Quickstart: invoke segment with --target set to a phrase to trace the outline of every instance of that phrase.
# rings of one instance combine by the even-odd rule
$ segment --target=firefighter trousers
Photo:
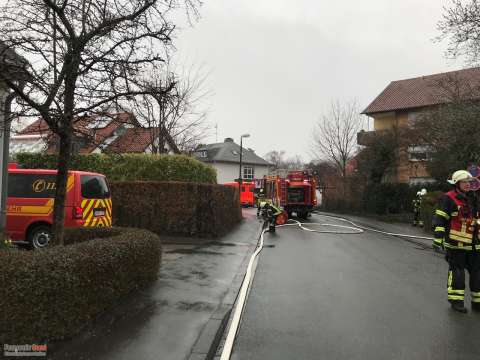
[[[480,303],[480,253],[473,251],[463,250],[447,249],[447,253],[446,258],[448,262],[449,266],[447,287],[448,289],[448,300],[451,302],[456,302],[463,303],[465,296],[465,268],[469,273],[469,286],[471,293],[471,299],[472,303]]]

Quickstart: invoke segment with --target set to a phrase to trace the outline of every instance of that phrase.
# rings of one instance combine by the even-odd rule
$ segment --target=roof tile
[[[362,113],[368,115],[376,113],[403,110],[447,103],[450,99],[448,87],[452,85],[459,86],[460,93],[467,94],[473,89],[480,89],[480,67],[438,74],[391,82],[383,91]],[[480,96],[474,94],[475,98]]]

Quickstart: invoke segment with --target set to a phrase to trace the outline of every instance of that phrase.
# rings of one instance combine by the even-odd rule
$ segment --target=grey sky
[[[432,39],[438,35],[436,24],[441,18],[444,6],[449,4],[450,0],[365,0],[361,1],[267,0],[240,0],[236,1],[216,0],[205,0],[200,21],[191,28],[184,28],[175,42],[181,62],[201,64],[209,71],[208,86],[212,91],[209,119],[213,123],[218,123],[218,138],[220,142],[225,137],[234,137],[238,143],[240,134],[248,132],[252,135],[245,143],[262,155],[273,149],[287,151],[287,156],[301,155],[304,160],[309,160],[310,135],[315,122],[328,107],[331,100],[357,98],[362,111],[391,81],[461,68],[463,63],[444,60],[443,54],[446,44],[433,43]],[[207,141],[215,142],[215,133]]]

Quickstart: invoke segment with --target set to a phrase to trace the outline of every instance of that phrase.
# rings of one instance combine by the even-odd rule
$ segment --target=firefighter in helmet
[[[412,226],[416,226],[423,227],[424,223],[420,215],[421,206],[423,198],[427,193],[427,191],[424,187],[422,190],[417,192],[417,197],[411,202],[413,203],[414,217],[412,224]]]
[[[465,268],[469,271],[470,276],[471,306],[473,311],[480,311],[480,253],[476,252],[480,250],[480,246],[477,242],[477,229],[478,213],[476,204],[467,197],[470,187],[470,182],[473,178],[470,173],[464,170],[457,170],[448,181],[454,188],[442,196],[440,200],[433,219],[434,237],[434,248],[446,249],[446,259],[449,265],[447,288],[449,301],[453,310],[463,313],[468,312],[464,305],[465,291]]]
[[[263,220],[265,221],[264,226],[268,226],[269,232],[275,232],[275,227],[278,221],[277,218],[283,214],[283,211],[277,206],[271,202],[270,201],[266,201],[263,207],[261,208]],[[283,220],[281,223],[285,220],[281,219]]]
[[[260,188],[257,198],[257,217],[259,216],[261,211],[262,207],[264,207],[266,203],[265,192],[263,188]]]

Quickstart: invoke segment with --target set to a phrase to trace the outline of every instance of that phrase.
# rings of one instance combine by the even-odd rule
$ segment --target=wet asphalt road
[[[229,234],[222,238],[209,241],[205,239],[197,245],[188,245],[172,244],[163,246],[162,264],[158,280],[147,288],[134,292],[110,309],[97,320],[94,325],[81,333],[73,339],[49,346],[49,359],[60,360],[177,360],[188,359],[200,334],[227,294],[243,261],[255,248],[260,227],[253,209],[244,210],[245,220]]]
[[[275,245],[262,251],[232,357],[233,360],[260,359],[264,360],[321,359],[480,359],[480,314],[470,312],[465,315],[452,312],[446,300],[446,282],[447,264],[440,254],[401,239],[368,232],[357,235],[339,235],[311,233],[292,227],[279,229],[275,235],[266,234],[266,245]],[[315,215],[309,221],[343,224],[334,220]]]

